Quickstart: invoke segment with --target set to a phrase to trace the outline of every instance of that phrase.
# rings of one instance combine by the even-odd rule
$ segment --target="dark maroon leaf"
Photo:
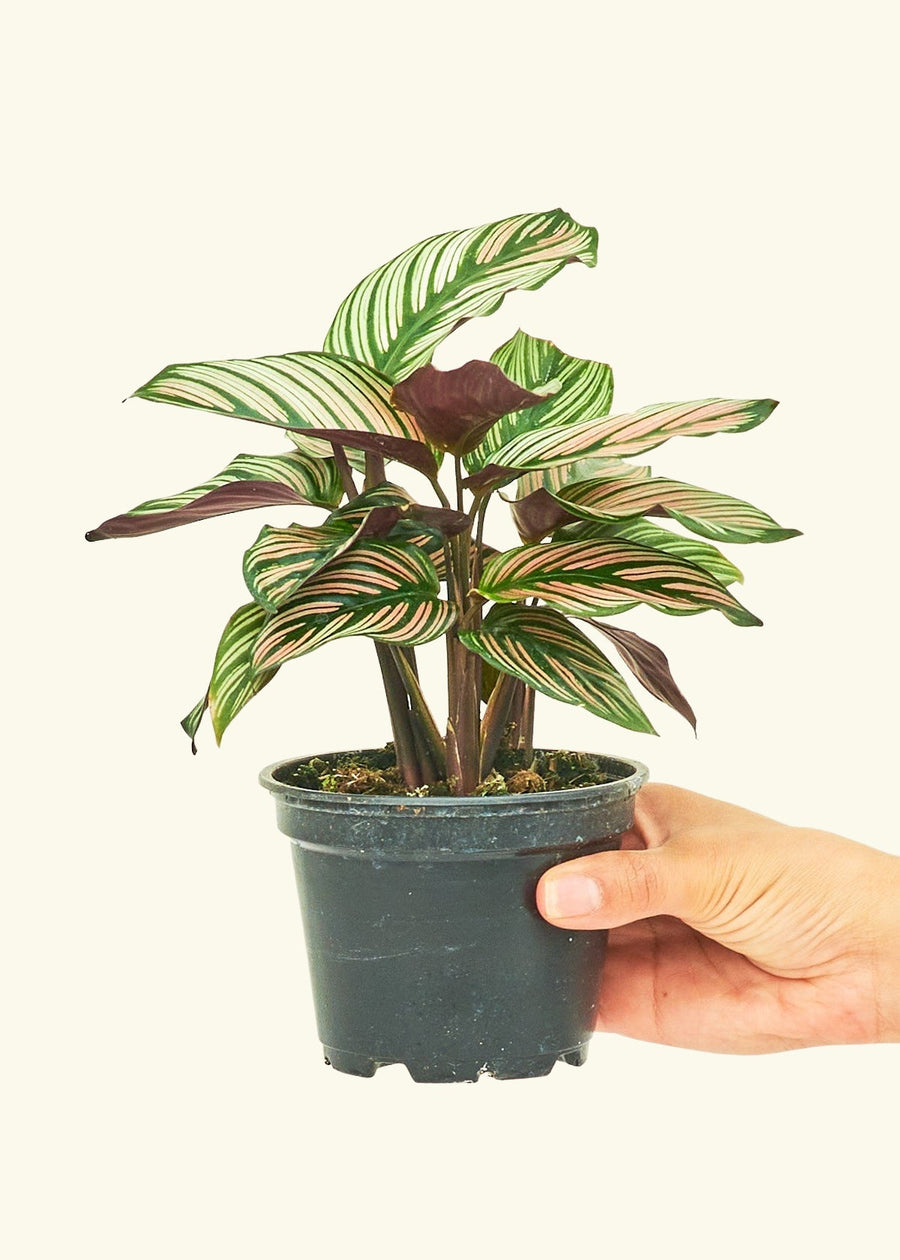
[[[438,530],[447,537],[452,537],[464,531],[471,523],[470,517],[465,513],[450,509],[417,504],[411,504],[406,512],[408,518],[422,523]]]
[[[474,450],[494,423],[506,414],[544,402],[546,397],[524,389],[509,379],[498,365],[485,361],[473,360],[456,369],[442,371],[427,363],[393,388],[392,401],[417,419],[422,430],[435,447],[461,456]]]
[[[88,541],[137,536],[158,532],[207,518],[270,505],[307,502],[289,486],[278,482],[249,481],[234,482],[220,486],[181,508],[135,515],[127,513],[109,519],[85,535]]]
[[[431,450],[424,444],[411,439],[366,431],[321,429],[310,429],[309,436],[326,440],[338,446],[345,446],[381,455],[387,459],[395,460],[421,472],[430,479],[437,475],[437,463]]]
[[[383,506],[374,508],[368,512],[364,523],[359,532],[359,538],[373,537],[378,538],[386,537],[394,526],[405,516],[402,508],[398,506]]]
[[[576,519],[557,500],[542,487],[530,494],[511,503],[511,511],[515,525],[524,542],[536,542]]]
[[[691,706],[678,687],[672,676],[667,658],[662,650],[633,632],[610,626],[593,619],[586,619],[614,643],[620,655],[639,681],[652,695],[671,706],[689,722],[696,733],[696,718]]]
[[[494,463],[490,463],[477,473],[465,478],[463,482],[464,487],[476,494],[491,491],[523,475],[521,470],[501,466]]]
[[[386,537],[400,520],[422,523],[428,531],[436,531],[446,537],[451,537],[460,533],[471,523],[467,514],[450,509],[440,508],[417,504],[377,507],[369,512],[359,537]]]

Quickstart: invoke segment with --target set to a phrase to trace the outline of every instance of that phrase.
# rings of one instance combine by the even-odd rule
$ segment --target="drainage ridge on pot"
[[[631,759],[596,756],[597,766],[615,777],[607,783],[542,793],[483,797],[358,796],[315,791],[291,785],[291,771],[308,757],[274,764],[262,772],[259,782],[276,796],[278,827],[291,838],[319,1032],[327,1062],[339,1070],[369,1077],[383,1064],[404,1063],[415,1081],[475,1080],[485,1071],[503,1079],[546,1075],[558,1059],[575,1064],[584,1063],[596,1006],[607,933],[595,931],[569,933],[545,923],[535,907],[535,889],[542,873],[552,865],[584,854],[618,848],[633,819],[635,795],[648,776],[645,766]]]

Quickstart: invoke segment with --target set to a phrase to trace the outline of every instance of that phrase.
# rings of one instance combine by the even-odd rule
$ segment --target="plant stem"
[[[526,759],[531,759],[533,755],[533,745],[535,690],[531,687],[526,686],[525,690],[520,731],[519,747],[524,752]]]
[[[509,707],[506,726],[500,746],[515,750],[519,748],[526,684],[521,680],[517,680],[518,686],[514,688],[512,697]]]
[[[436,477],[430,482],[442,506],[448,509],[451,509],[451,503]]]
[[[458,637],[459,628],[469,629],[478,622],[481,600],[473,600],[470,591],[471,522],[466,529],[451,540],[450,547],[458,620],[447,636],[448,698],[447,764],[448,772],[454,781],[453,792],[459,796],[471,795],[478,783],[480,743],[480,658],[466,649]],[[463,511],[462,461],[457,455],[454,459],[458,510]]]
[[[418,727],[420,762],[425,752],[434,768],[433,778],[440,779],[447,777],[446,756],[443,741],[420,686],[418,675],[405,650],[391,646],[391,651],[394,662],[409,698],[410,709],[414,724],[414,729]]]
[[[354,482],[350,465],[343,448],[335,443],[331,443],[333,453],[342,485],[347,498],[351,501],[359,495]]]
[[[483,781],[491,771],[507,725],[510,709],[518,688],[522,686],[520,680],[510,674],[503,674],[499,678],[492,692],[481,723],[481,744],[479,770],[479,779]]]
[[[483,539],[487,505],[491,496],[487,493],[477,506],[477,524],[475,542],[475,554],[472,579],[472,585],[477,587],[481,579],[483,568],[483,554],[484,544]]]
[[[386,481],[385,461],[383,455],[367,452],[365,456],[365,477],[364,488],[368,490]]]
[[[414,789],[423,786],[422,771],[418,757],[407,693],[401,676],[388,645],[375,640],[375,646],[387,701],[394,740],[397,763],[405,784]]]

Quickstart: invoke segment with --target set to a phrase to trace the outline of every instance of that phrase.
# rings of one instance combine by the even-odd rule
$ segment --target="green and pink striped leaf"
[[[354,527],[365,522],[374,508],[406,507],[413,503],[413,498],[402,486],[389,482],[383,482],[366,490],[331,514],[326,523],[330,524],[339,523]]]
[[[536,290],[569,262],[579,261],[593,267],[596,263],[597,230],[582,226],[559,208],[548,212],[520,215],[476,228],[443,233],[416,244],[363,279],[342,302],[326,336],[325,350],[371,365],[394,381],[402,380],[430,360],[437,345],[466,320],[495,312],[508,292],[517,289]]]
[[[667,514],[694,532],[718,542],[733,543],[774,542],[797,536],[799,531],[781,528],[772,517],[748,503],[719,493],[660,477],[623,480],[611,474],[596,479],[568,484],[551,495],[571,515],[607,522],[619,518]]]
[[[535,542],[555,532],[574,519],[574,514],[563,501],[557,497],[556,491],[574,481],[615,474],[620,480],[627,481],[649,477],[650,469],[641,466],[629,464],[619,460],[594,458],[578,461],[574,464],[525,475],[521,481],[528,481],[531,489],[523,495],[521,482],[516,487],[516,498],[511,501],[511,511],[514,523],[523,542]]]
[[[300,352],[276,356],[170,365],[135,392],[135,396],[281,427],[304,430],[318,438],[375,452],[406,463],[432,476],[438,466],[415,419],[395,407],[390,400],[391,383],[374,368],[330,353]]]
[[[427,554],[404,543],[365,542],[338,557],[305,581],[298,595],[268,619],[253,648],[253,667],[260,670],[271,669],[337,638],[362,635],[381,640],[412,645],[426,642],[447,632],[456,617],[453,608],[439,597],[439,577]]]
[[[515,676],[542,693],[560,701],[579,706],[600,717],[632,730],[655,734],[654,729],[621,675],[602,652],[562,614],[550,608],[515,606],[493,607],[478,630],[459,631],[459,637],[468,649],[480,656],[498,671]]]
[[[539,489],[555,492],[571,482],[587,480],[613,473],[623,479],[646,478],[652,474],[648,466],[629,463],[616,458],[591,457],[537,471],[521,473],[515,484],[516,499],[522,499]]]
[[[550,426],[515,437],[494,452],[491,462],[501,468],[535,471],[566,464],[595,455],[620,458],[648,450],[675,436],[704,436],[719,432],[737,432],[752,428],[764,421],[777,404],[772,400],[743,400],[709,399],[690,403],[660,404],[618,416],[583,420],[565,425]]]
[[[563,612],[592,615],[608,615],[628,601],[644,603],[660,611],[676,614],[716,608],[737,625],[758,625],[762,623],[705,570],[687,561],[632,543],[614,539],[589,542],[548,543],[522,547],[498,554],[487,562],[477,591],[487,598],[504,603],[536,597]]]
[[[217,744],[220,744],[225,730],[240,710],[272,680],[278,667],[256,672],[251,666],[251,651],[269,614],[254,602],[239,608],[228,621],[217,648],[211,680],[206,694],[180,724],[192,740],[192,749],[196,752],[194,740],[205,710],[209,709]]]
[[[579,521],[558,531],[553,540],[557,542],[620,538],[682,558],[706,570],[724,586],[744,582],[741,570],[711,544],[676,534],[645,519],[629,518],[606,525],[593,521]]]
[[[285,435],[297,449],[309,456],[319,459],[333,458],[334,452],[330,442],[326,439],[315,438],[308,436],[308,432],[295,429],[285,429]],[[366,466],[366,455],[362,450],[348,447],[343,451],[352,469],[364,474]]]
[[[675,682],[667,658],[660,648],[633,632],[591,620],[592,625],[613,642],[623,660],[641,684],[654,696],[674,709],[689,722],[696,733],[697,723],[693,709]]]
[[[344,507],[334,512],[320,527],[293,525],[286,528],[265,527],[244,556],[244,578],[254,599],[264,607],[273,611],[295,596],[301,585],[318,570],[354,545],[358,539],[371,535],[382,537],[395,532],[400,540],[410,540],[427,551],[436,549],[442,554],[440,534],[435,532],[442,525],[451,531],[460,528],[459,514],[441,509],[420,508],[400,486],[384,483],[365,492]],[[405,534],[395,528],[409,512],[421,511],[427,519],[422,525],[410,523]]]
[[[363,523],[355,527],[342,523],[326,524],[316,527],[292,526],[285,528],[264,527],[257,539],[244,555],[243,568],[244,579],[254,600],[264,608],[273,611],[295,595],[302,584],[326,564],[350,548],[362,529]]]
[[[203,483],[169,497],[149,500],[123,514],[109,519],[86,535],[89,541],[111,538],[145,535],[216,516],[276,504],[302,504],[331,508],[340,501],[342,490],[334,459],[320,460],[297,451],[275,456],[238,455],[221,473]]]
[[[494,424],[476,449],[465,457],[467,471],[474,473],[495,461],[496,452],[518,435],[547,427],[560,426],[608,415],[614,391],[612,370],[607,364],[573,357],[562,352],[551,341],[534,338],[520,330],[491,356],[491,360],[510,378],[529,391],[540,395],[552,384],[556,391],[542,404],[506,414]]]

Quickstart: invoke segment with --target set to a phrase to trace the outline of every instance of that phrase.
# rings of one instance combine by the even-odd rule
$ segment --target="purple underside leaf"
[[[613,642],[623,660],[641,684],[654,696],[674,709],[689,722],[696,734],[697,723],[693,709],[678,687],[671,673],[667,657],[658,647],[631,631],[608,625],[587,617],[586,620]]]
[[[510,505],[514,523],[521,538],[526,542],[536,542],[576,519],[558,500],[545,489],[541,488],[521,499],[513,501]]]
[[[543,403],[549,397],[526,390],[509,379],[498,365],[483,360],[471,360],[457,369],[442,371],[427,363],[393,388],[392,403],[415,417],[427,438],[438,448],[460,457],[475,449],[492,426],[504,415]]]
[[[474,493],[483,493],[494,490],[522,476],[522,470],[490,463],[479,472],[464,479],[463,486]]]
[[[140,536],[162,531],[209,518],[256,508],[284,504],[309,505],[310,501],[300,496],[289,486],[277,482],[241,481],[218,487],[192,502],[180,508],[137,514],[125,513],[109,519],[85,535],[88,541]]]
[[[324,439],[338,446],[345,446],[380,455],[413,468],[431,480],[437,475],[438,467],[434,454],[426,444],[414,440],[390,435],[364,431],[331,429],[309,430],[310,435],[317,439]]]
[[[471,524],[468,514],[451,509],[440,508],[417,504],[412,504],[407,506],[379,507],[371,510],[360,537],[386,536],[395,525],[402,520],[419,523],[447,537],[458,535]]]

